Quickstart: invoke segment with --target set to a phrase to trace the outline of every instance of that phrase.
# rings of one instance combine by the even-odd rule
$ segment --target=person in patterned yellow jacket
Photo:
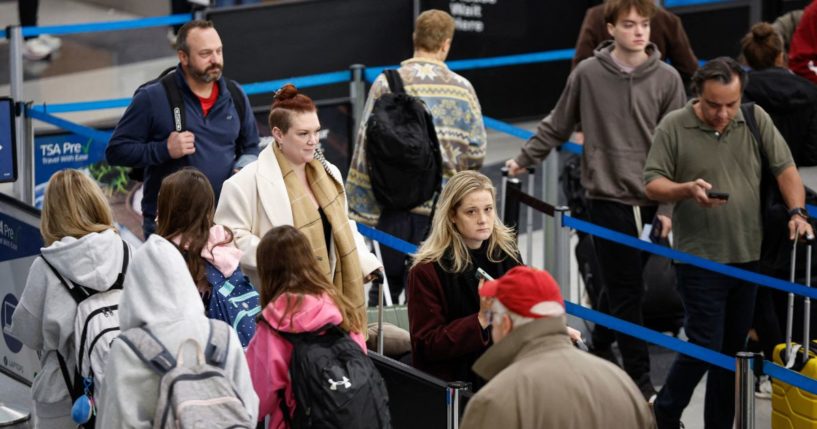
[[[424,12],[417,17],[413,36],[414,52],[413,57],[402,62],[398,71],[408,94],[418,97],[424,102],[432,115],[441,150],[443,165],[443,186],[456,172],[464,170],[479,170],[485,157],[486,135],[480,106],[476,93],[468,80],[450,70],[444,62],[448,55],[455,28],[454,19],[447,12],[432,9]],[[383,211],[375,199],[368,173],[367,163],[377,161],[366,159],[366,123],[376,100],[390,90],[384,74],[380,74],[371,87],[358,133],[346,185],[350,215],[353,220],[369,225],[416,244],[422,239],[430,222],[431,200],[409,211]],[[394,303],[402,292],[406,277],[405,255],[384,247],[382,255]]]

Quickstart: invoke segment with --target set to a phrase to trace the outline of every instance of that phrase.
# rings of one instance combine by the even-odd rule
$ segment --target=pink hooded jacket
[[[207,244],[202,248],[200,256],[211,264],[222,273],[225,278],[229,278],[235,271],[238,268],[243,252],[235,246],[234,242],[229,242],[222,244],[227,240],[228,236],[227,232],[222,225],[215,225],[210,228]],[[179,246],[181,242],[181,236],[174,236],[171,241]]]
[[[268,414],[271,418],[269,429],[287,429],[279,402],[279,390],[284,389],[288,410],[293,411],[295,407],[295,401],[290,384],[289,368],[293,346],[264,323],[258,323],[256,332],[247,349],[246,355],[254,388],[259,398],[259,422]],[[303,295],[301,306],[292,317],[280,318],[287,306],[287,294],[283,294],[266,306],[261,314],[269,324],[279,330],[296,333],[314,331],[328,323],[341,324],[342,318],[339,309],[327,295]],[[366,352],[365,339],[361,333],[351,333],[350,337]]]

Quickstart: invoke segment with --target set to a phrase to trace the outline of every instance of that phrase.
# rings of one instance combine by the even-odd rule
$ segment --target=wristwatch
[[[799,215],[808,221],[809,217],[809,213],[805,208],[801,207],[796,207],[791,209],[788,212],[789,217],[793,217],[795,215]]]

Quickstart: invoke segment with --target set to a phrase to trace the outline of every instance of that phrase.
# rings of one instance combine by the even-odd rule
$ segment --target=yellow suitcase
[[[817,395],[801,390],[773,378],[772,383],[772,412],[771,425],[773,429],[817,429]],[[814,351],[817,347],[817,342],[809,341],[809,326],[807,322],[804,327],[804,341],[800,344],[791,342],[794,304],[794,294],[790,293],[788,299],[788,305],[786,335],[786,342],[775,347],[772,361],[808,377],[817,379],[817,355]],[[806,285],[810,287],[811,279],[811,255],[812,247],[810,243],[807,248],[806,267]],[[792,251],[792,256],[790,280],[794,283],[795,279],[796,243]],[[810,320],[810,299],[805,297],[804,313],[806,321]]]

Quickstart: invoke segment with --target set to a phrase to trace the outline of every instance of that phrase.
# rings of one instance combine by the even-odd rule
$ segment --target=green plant
[[[92,178],[98,182],[107,192],[114,193],[127,193],[127,187],[129,180],[128,176],[129,168],[120,166],[111,166],[104,161],[88,166],[89,172]]]

